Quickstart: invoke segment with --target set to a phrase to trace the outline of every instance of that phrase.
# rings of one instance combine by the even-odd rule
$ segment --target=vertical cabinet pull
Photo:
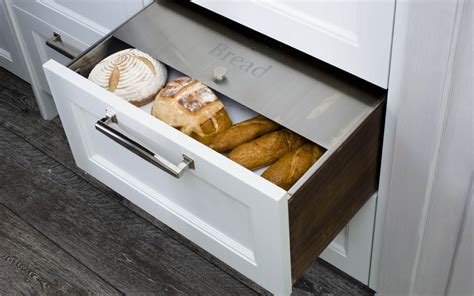
[[[186,155],[182,155],[183,161],[177,164],[174,164],[163,157],[151,151],[110,126],[111,123],[117,123],[117,119],[116,115],[107,112],[106,116],[96,122],[95,128],[100,132],[138,156],[169,174],[177,178],[181,177],[186,169],[194,169],[194,161]]]

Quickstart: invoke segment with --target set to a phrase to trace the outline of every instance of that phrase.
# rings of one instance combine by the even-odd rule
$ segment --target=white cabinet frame
[[[447,179],[438,177],[442,173],[446,148],[451,140],[445,136],[450,132],[449,125],[452,120],[465,120],[456,126],[457,132],[465,132],[464,142],[461,146],[472,151],[473,133],[469,121],[458,117],[472,111],[473,88],[472,45],[473,2],[464,0],[421,2],[403,0],[397,1],[388,100],[383,158],[377,211],[371,283],[380,295],[444,295],[449,292],[450,274],[454,266],[453,252],[457,247],[464,209],[469,199],[469,173],[456,176],[462,188],[452,188],[459,192],[463,190],[468,194],[456,194],[448,198],[437,194]],[[471,153],[470,159],[459,153],[454,156],[453,161],[471,166],[471,173],[474,166]],[[454,167],[459,173],[463,172],[464,165]],[[460,111],[453,115],[451,109]]]

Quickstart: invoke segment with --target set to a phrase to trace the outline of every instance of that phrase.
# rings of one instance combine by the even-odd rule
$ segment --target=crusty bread
[[[262,177],[268,180],[286,190],[290,189],[296,182],[321,156],[324,152],[323,148],[317,145],[309,143],[306,143],[300,147],[286,154],[264,171]]]
[[[209,146],[213,149],[219,152],[227,152],[238,146],[242,144],[250,141],[266,133],[276,130],[279,126],[278,124],[263,116],[259,115],[255,117],[239,123],[234,125],[227,130],[223,132],[216,136],[214,140]]]
[[[167,70],[164,65],[147,54],[135,49],[125,49],[109,56],[97,64],[90,73],[88,78],[95,83],[115,94],[127,101],[137,106],[142,106],[152,101],[159,90],[165,84],[167,77]]]
[[[200,82],[188,77],[182,77],[169,82],[156,96],[151,112],[151,114],[199,141],[204,144],[208,145],[214,138],[219,133],[228,129],[232,123],[222,103],[217,97],[212,90]]]
[[[229,158],[247,168],[253,170],[271,164],[285,154],[301,146],[305,140],[300,136],[285,129],[283,130],[275,131],[264,135],[254,140],[238,146],[229,153]]]
[[[232,126],[232,122],[224,108],[222,108],[211,118],[210,118],[200,125],[201,132],[194,131],[189,135],[205,145],[209,145],[213,140],[216,135]]]

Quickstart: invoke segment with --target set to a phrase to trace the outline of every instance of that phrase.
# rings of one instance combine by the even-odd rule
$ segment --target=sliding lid
[[[381,92],[366,84],[350,82],[356,80],[341,71],[336,71],[330,67],[307,56],[263,38],[259,38],[253,33],[242,31],[242,26],[225,22],[218,16],[207,13],[190,3],[176,3],[176,1],[159,1],[151,5],[114,32],[113,36],[151,55],[172,67],[197,79],[246,106],[266,116],[326,148],[330,149],[349,134],[377,105]],[[288,32],[288,34],[298,34],[298,32]]]

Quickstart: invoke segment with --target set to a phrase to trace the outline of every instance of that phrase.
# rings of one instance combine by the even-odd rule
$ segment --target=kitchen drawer
[[[12,6],[21,34],[21,38],[25,47],[25,58],[30,67],[31,80],[40,111],[43,117],[47,119],[55,117],[57,113],[46,79],[42,70],[42,64],[48,60],[53,59],[65,65],[71,62],[71,58],[48,46],[47,41],[51,40],[56,34],[60,34],[61,42],[55,42],[55,44],[60,45],[73,55],[76,55],[83,51],[103,37],[104,36],[91,29],[69,19],[55,11],[49,11],[50,15],[42,15],[44,19],[34,15],[20,7],[14,5]],[[16,1],[15,4],[22,3],[27,3],[22,1]],[[27,1],[31,5],[37,2]]]
[[[51,60],[44,65],[46,76],[78,166],[212,254],[273,293],[284,296],[290,293],[292,284],[307,269],[371,196],[377,190],[385,103],[383,90],[265,38],[248,37],[251,33],[219,24],[213,17],[196,11],[186,3],[161,1],[150,6],[85,52],[67,67]],[[93,66],[108,55],[128,47],[135,47],[150,54],[167,65],[171,79],[184,73],[202,81],[217,92],[235,123],[260,113],[327,149],[324,154],[293,187],[286,191],[261,177],[150,115],[150,105],[137,108],[85,78]],[[228,67],[224,81],[213,80],[213,69],[218,66]],[[253,69],[246,71],[234,66],[237,61],[251,61]],[[229,53],[241,57],[230,62],[222,58]]]
[[[149,3],[152,0],[131,0],[109,1],[99,1],[87,0],[83,1],[57,0],[11,0],[11,5],[21,33],[21,38],[26,48],[25,58],[30,67],[32,84],[41,114],[46,119],[50,119],[56,116],[57,112],[42,70],[42,64],[49,59],[53,59],[64,64],[68,64],[72,58],[46,45],[46,41],[52,39],[55,34],[59,34],[62,40],[52,43],[64,48],[74,56],[83,51],[107,34],[114,28],[125,21]],[[90,10],[92,4],[94,9]]]
[[[53,34],[60,34],[62,43],[73,55],[77,55],[88,48],[92,44],[101,38],[101,35],[94,35],[95,39],[87,43],[82,39],[77,39],[67,31],[61,29],[50,24],[49,22],[39,18],[21,9],[14,7],[14,11],[20,27],[26,48],[31,59],[34,72],[39,84],[40,90],[50,95],[49,87],[42,70],[42,64],[51,59],[53,59],[62,64],[66,65],[72,61],[71,57],[68,57],[52,48],[47,46],[46,42],[55,36]],[[83,33],[82,35],[87,35]]]

